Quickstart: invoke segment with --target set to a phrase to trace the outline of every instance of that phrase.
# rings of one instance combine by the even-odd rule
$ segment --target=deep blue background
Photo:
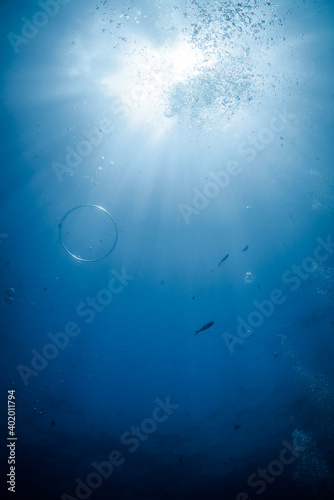
[[[76,477],[84,481],[94,469],[92,463],[106,461],[113,450],[119,450],[125,461],[85,499],[238,499],[278,499],[334,499],[334,373],[333,368],[334,300],[334,253],[321,263],[316,262],[293,290],[281,277],[313,255],[319,239],[334,238],[333,129],[333,3],[329,1],[282,1],[277,5],[254,0],[199,2],[98,2],[70,0],[29,40],[14,50],[7,34],[20,35],[26,18],[30,21],[41,8],[37,1],[2,2],[1,29],[1,188],[0,235],[2,353],[1,374],[1,477],[7,476],[7,390],[16,390],[16,498],[76,498]],[[99,205],[111,213],[118,227],[118,244],[107,258],[94,262],[80,262],[66,253],[59,240],[59,223],[71,208],[88,204]],[[239,317],[246,319],[256,308],[253,302],[268,300],[274,289],[280,289],[286,299],[246,340],[228,345],[226,333],[235,336]],[[305,450],[259,495],[247,482],[250,475],[278,460],[285,441],[293,443]],[[158,399],[179,406],[132,452],[120,437],[152,417]],[[33,355],[48,350],[49,334],[61,333],[73,321],[81,331],[50,359],[24,379],[22,366],[32,370]],[[88,316],[80,316],[76,309],[90,298],[99,301],[115,272],[130,276],[111,302]],[[76,249],[93,237],[92,255],[99,257],[96,233],[106,242],[108,227],[88,216],[74,227]],[[193,205],[195,195],[204,192],[213,172],[224,172],[230,162],[238,162],[238,173],[199,208]],[[84,132],[97,134],[90,153],[65,173],[56,175],[55,163],[66,165],[65,156],[86,139]],[[112,133],[101,133],[101,121],[108,120]],[[194,336],[194,331],[213,320],[214,326]],[[281,115],[279,131],[273,129],[273,119]],[[194,210],[188,218],[183,216],[186,205]],[[12,303],[9,288],[16,290]],[[4,479],[3,492],[10,498]]]

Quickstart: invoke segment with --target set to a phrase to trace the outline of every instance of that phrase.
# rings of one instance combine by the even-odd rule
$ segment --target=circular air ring
[[[69,255],[78,260],[84,262],[96,262],[101,260],[107,257],[114,249],[117,243],[118,239],[118,232],[116,224],[113,218],[109,212],[103,208],[99,206],[90,204],[84,204],[71,209],[65,214],[63,218],[59,224],[59,239],[62,246]],[[78,252],[73,249],[69,248],[69,243],[63,240],[66,240],[64,232],[64,224],[70,220],[69,217],[74,214],[74,212],[86,207],[91,207],[96,209],[100,211],[108,217],[111,224],[114,230],[114,240],[110,242],[110,247],[104,249],[101,256],[94,258],[85,258],[81,256]],[[111,237],[111,232],[107,234]],[[98,239],[101,243],[102,238]]]

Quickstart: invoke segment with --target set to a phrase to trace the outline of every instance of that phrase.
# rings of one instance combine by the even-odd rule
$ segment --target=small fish
[[[234,430],[237,430],[241,428],[241,427],[238,423],[236,426],[235,424]]]
[[[179,457],[179,461],[180,463],[183,459],[183,457],[181,454]]]
[[[249,246],[250,245],[246,245],[243,249],[242,252],[244,252],[248,250]]]
[[[224,258],[222,259],[218,265],[220,266],[229,256],[229,254],[226,254]]]
[[[206,324],[200,329],[197,331],[195,331],[195,335],[202,331],[203,331],[211,327],[214,323],[212,320],[211,322],[210,322]]]

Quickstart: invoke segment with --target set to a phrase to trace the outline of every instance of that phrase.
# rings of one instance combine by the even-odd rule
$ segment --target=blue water
[[[333,368],[334,324],[333,41],[334,3],[327,0],[282,0],[278,4],[256,0],[182,1],[30,1],[2,2],[1,31],[1,158],[0,237],[2,353],[1,446],[2,498],[82,500],[253,499],[334,499],[334,373]],[[7,399],[10,395],[10,416],[15,415],[15,428],[7,425]]]

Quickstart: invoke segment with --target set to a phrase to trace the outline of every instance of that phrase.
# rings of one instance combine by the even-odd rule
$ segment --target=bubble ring
[[[88,204],[84,204],[73,208],[66,213],[59,224],[59,239],[62,246],[69,255],[78,260],[84,262],[96,262],[101,260],[107,257],[114,249],[117,243],[118,239],[118,232],[116,224],[113,218],[109,212],[104,208],[97,205]],[[104,212],[109,217],[112,222],[115,229],[115,240],[113,245],[110,250],[101,257],[94,259],[87,259],[80,257],[69,250],[66,246],[63,241],[62,234],[62,230],[63,224],[66,218],[73,212],[78,209],[82,208],[84,207],[91,207],[96,208]]]

